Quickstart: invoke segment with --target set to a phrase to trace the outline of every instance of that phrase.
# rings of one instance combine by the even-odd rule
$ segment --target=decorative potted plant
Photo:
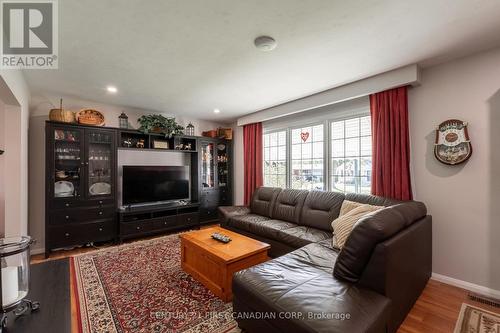
[[[184,127],[179,125],[174,118],[169,118],[162,115],[144,115],[139,118],[138,121],[140,125],[139,131],[146,133],[161,133],[165,135],[165,137],[170,138],[174,135],[182,135],[183,133]]]

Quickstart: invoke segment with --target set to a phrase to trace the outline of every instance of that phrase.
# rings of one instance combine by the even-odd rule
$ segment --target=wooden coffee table
[[[226,302],[232,300],[232,277],[235,272],[250,267],[268,260],[267,252],[270,247],[270,245],[239,234],[220,227],[211,227],[206,229],[185,233],[180,235],[181,241],[181,265],[183,270],[202,283],[216,295]],[[232,241],[226,244],[218,241],[211,238],[211,235],[216,232],[221,233],[230,237]]]

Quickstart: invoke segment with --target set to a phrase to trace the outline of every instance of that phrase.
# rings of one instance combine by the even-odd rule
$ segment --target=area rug
[[[500,333],[500,314],[491,312],[468,304],[463,303],[457,323],[455,328],[454,333]]]
[[[177,234],[99,250],[71,258],[72,288],[79,320],[79,333],[123,333],[128,332],[141,333],[160,332],[164,333],[173,332],[231,332],[238,331],[236,322],[232,318],[232,303],[224,303],[200,283],[184,272],[180,265],[180,240]]]

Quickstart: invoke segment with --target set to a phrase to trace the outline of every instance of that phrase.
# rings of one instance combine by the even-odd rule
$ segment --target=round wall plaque
[[[472,148],[468,134],[467,127],[467,123],[456,119],[452,119],[442,122],[436,129],[436,134],[434,148],[434,154],[438,161],[448,165],[456,165],[464,162],[469,159],[472,153]]]

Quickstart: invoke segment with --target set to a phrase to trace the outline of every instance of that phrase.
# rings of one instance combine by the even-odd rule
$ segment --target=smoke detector
[[[276,48],[277,44],[275,40],[271,37],[267,36],[258,36],[254,41],[254,43],[257,48],[258,49],[262,51],[270,51]]]

